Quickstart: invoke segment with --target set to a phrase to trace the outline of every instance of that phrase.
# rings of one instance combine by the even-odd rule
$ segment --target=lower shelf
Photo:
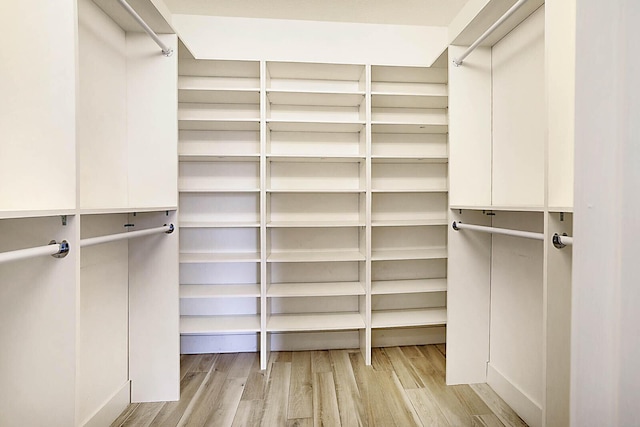
[[[260,298],[260,284],[244,284],[222,285],[201,285],[181,284],[179,288],[180,292],[180,298],[185,299],[194,298],[192,299],[205,298],[223,298],[252,297]]]
[[[446,308],[442,307],[433,308],[410,310],[393,310],[372,312],[372,328],[382,328],[405,327],[422,326],[441,325],[445,325],[447,321],[447,313]]]
[[[360,313],[316,313],[312,314],[286,314],[272,315],[267,324],[267,332],[317,331],[365,329],[365,323]]]
[[[180,335],[205,335],[255,333],[260,331],[260,315],[250,315],[246,316],[180,316]]]

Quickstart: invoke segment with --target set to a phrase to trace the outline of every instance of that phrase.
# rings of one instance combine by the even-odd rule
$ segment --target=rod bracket
[[[565,245],[561,240],[561,236],[557,233],[556,233],[553,235],[552,242],[555,248],[560,249],[566,247],[566,243]],[[562,235],[566,237],[566,233]]]
[[[59,243],[54,240],[49,241],[49,245],[52,245],[59,244],[60,248],[58,252],[54,254],[51,255],[52,257],[57,258],[63,258],[67,256],[69,252],[70,247],[67,241],[65,240]]]
[[[173,224],[170,224],[169,226],[169,230],[165,231],[166,234],[170,234],[173,233],[174,229],[175,229]],[[165,226],[167,225],[165,224],[164,224]]]
[[[453,229],[457,231],[459,231],[459,229],[457,225],[457,222],[455,221],[453,221],[452,226]]]
[[[61,222],[62,226],[67,226],[67,215],[61,215]]]

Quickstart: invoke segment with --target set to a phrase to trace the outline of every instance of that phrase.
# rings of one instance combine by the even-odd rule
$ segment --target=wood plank
[[[313,374],[323,372],[332,372],[331,361],[330,363],[329,353],[326,351],[311,351],[311,365]]]
[[[393,366],[389,360],[387,354],[385,353],[383,348],[372,348],[372,362],[371,366],[372,366],[374,370],[383,371],[389,371],[393,370]]]
[[[228,377],[231,378],[248,378],[248,377],[256,363],[257,360],[259,364],[259,356],[255,353],[239,353],[235,359],[229,371]]]
[[[218,354],[200,354],[198,359],[194,363],[193,367],[190,371],[197,372],[209,372],[217,360]]]
[[[232,427],[241,427],[258,426],[262,417],[264,402],[263,400],[240,400],[232,425]]]
[[[371,417],[370,403],[368,385],[368,371],[372,370],[371,366],[366,366],[362,354],[359,352],[349,353],[349,359],[356,384],[358,388],[362,406],[364,412],[363,416],[363,420],[368,420],[370,425],[374,423]]]
[[[334,380],[332,372],[318,372],[313,375],[313,406],[314,412],[313,416],[314,426],[321,426],[332,427],[340,425],[340,418]]]
[[[258,353],[255,353],[255,358],[246,382],[243,394],[241,400],[264,400],[267,381],[267,371],[260,370],[260,358]]]
[[[446,426],[450,425],[441,410],[435,402],[435,399],[428,388],[421,389],[405,390],[420,420],[424,426],[435,427]]]
[[[393,414],[397,426],[420,426],[421,424],[420,420],[410,400],[406,394],[404,389],[396,373],[397,372],[391,372],[385,380],[389,383],[384,389],[387,391],[389,406]]]
[[[137,408],[139,404],[138,403],[135,403],[128,405],[122,413],[112,422],[111,427],[120,427],[131,415]]]
[[[446,357],[446,344],[435,344],[436,348],[442,353],[442,355]]]
[[[291,377],[290,389],[287,418],[290,420],[297,419],[313,418],[313,398],[312,385],[311,354],[308,350],[303,352],[295,352],[292,354]]]
[[[500,420],[505,426],[512,427],[525,427],[526,423],[508,406],[504,400],[497,395],[489,385],[482,383],[484,384],[471,384],[470,386],[473,391],[478,394],[485,403]]]
[[[146,427],[150,425],[152,421],[165,404],[164,402],[154,402],[150,403],[143,403],[139,404],[136,408],[126,420],[120,425],[123,427]]]
[[[399,347],[389,347],[384,350],[392,364],[393,369],[400,381],[404,389],[410,389],[423,388],[424,384],[419,375],[412,366],[412,364]]]
[[[181,379],[180,386],[180,400],[173,402],[167,402],[149,425],[154,426],[174,426],[178,424],[198,390],[207,376],[205,372],[189,372]]]
[[[489,414],[485,415],[473,415],[473,427],[504,427],[504,424],[500,420],[495,414]]]
[[[402,346],[404,347],[399,347],[399,348],[402,352],[406,358],[423,357],[424,357],[422,353],[418,347],[416,346]]]
[[[394,416],[388,404],[387,391],[382,388],[382,385],[385,384],[385,379],[392,373],[389,371],[379,371],[368,369],[366,377],[367,379],[367,388],[369,396],[367,410],[371,426],[387,427],[396,425]]]
[[[267,426],[281,426],[286,425],[287,415],[287,406],[289,394],[289,387],[291,375],[291,363],[285,362],[274,362],[271,369],[268,381],[267,392],[261,424]]]
[[[180,355],[180,379],[184,378],[186,374],[192,370],[192,368],[196,362],[202,355]]]
[[[342,350],[333,350],[329,352],[333,368],[336,393],[341,423],[342,427],[368,425],[368,420],[363,406],[362,401],[356,380],[350,360],[348,351]]]
[[[446,359],[444,355],[438,350],[436,346],[432,345],[427,345],[421,346],[419,348],[423,356],[427,358],[429,362],[434,368],[443,378],[446,377]]]
[[[470,386],[465,384],[461,385],[448,386],[449,389],[453,390],[458,399],[465,407],[468,413],[475,415],[485,415],[492,414],[492,411]]]
[[[215,408],[211,413],[205,424],[208,427],[219,427],[231,425],[233,421],[239,405],[244,388],[245,382],[245,378],[230,378],[228,377],[223,386],[224,393],[221,394],[219,399]]]
[[[292,352],[288,351],[282,351],[280,352],[276,352],[276,356],[275,360],[276,362],[291,363],[292,361]]]
[[[291,419],[287,421],[287,427],[314,427],[313,418],[304,418],[302,419]]]

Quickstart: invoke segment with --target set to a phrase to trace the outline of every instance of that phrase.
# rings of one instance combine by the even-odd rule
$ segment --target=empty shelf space
[[[181,263],[206,263],[229,262],[260,262],[260,253],[181,253],[179,258]]]
[[[267,256],[267,262],[317,262],[364,261],[365,257],[361,252],[357,251],[293,251],[289,252],[273,252]]]
[[[316,283],[283,283],[271,284],[267,292],[267,297],[305,297],[334,296],[364,295],[365,292],[363,283],[357,282],[318,282]]]
[[[320,120],[316,121],[308,120],[278,120],[270,119],[267,122],[270,131],[296,132],[316,132],[329,133],[333,132],[338,133],[356,133],[364,130],[365,121],[324,121]]]
[[[198,285],[182,284],[179,286],[180,298],[183,299],[216,298],[252,297],[259,298],[261,293],[259,284],[240,284],[218,285]]]
[[[317,162],[340,163],[345,163],[360,162],[365,160],[365,155],[359,155],[346,156],[342,155],[328,155],[324,156],[318,155],[281,155],[267,154],[267,160],[274,162],[290,162],[313,163]]]
[[[321,188],[299,189],[278,189],[268,188],[266,191],[269,193],[328,193],[326,194],[335,193],[364,193],[367,191],[364,189],[351,189],[329,188]]]
[[[179,118],[179,130],[211,131],[256,131],[260,129],[260,119],[232,119],[228,118],[215,120],[209,119]]]
[[[401,188],[389,189],[377,188],[371,189],[372,193],[444,193],[449,192],[447,188],[441,187],[443,188],[424,188],[420,189],[408,188]]]
[[[400,155],[394,156],[390,155],[372,155],[372,162],[375,163],[448,163],[448,156],[444,155],[440,156],[426,156],[416,155],[417,156]]]
[[[372,121],[372,132],[375,133],[386,134],[390,133],[395,134],[444,134],[448,133],[448,126],[446,123],[438,124],[418,123],[412,122],[399,123],[401,122],[376,121]]]
[[[364,227],[366,224],[362,221],[326,221],[321,220],[317,221],[272,221],[266,224],[268,228],[323,228],[346,227]]]
[[[223,334],[246,333],[260,332],[260,315],[248,315],[244,316],[180,316],[180,335],[204,335]]]
[[[418,326],[445,325],[447,321],[447,313],[446,308],[439,307],[437,308],[415,309],[407,310],[396,310],[372,311],[372,328],[381,328],[404,327]]]
[[[390,227],[413,226],[431,226],[448,225],[448,221],[445,217],[440,219],[409,219],[387,220],[372,220],[372,227]]]
[[[229,221],[225,222],[215,221],[181,221],[179,225],[180,228],[253,228],[260,227],[260,223],[251,221],[246,222],[236,221]]]
[[[404,249],[382,250],[376,250],[372,251],[372,261],[395,260],[427,259],[443,259],[447,258],[447,248],[432,248],[430,249]]]
[[[179,161],[184,162],[210,162],[214,161],[218,162],[222,161],[237,162],[260,162],[260,154],[253,154],[249,155],[243,154],[179,154]]]
[[[447,290],[447,279],[411,279],[409,280],[398,280],[376,281],[372,281],[372,295],[401,294],[435,292],[443,292]]]
[[[365,323],[360,313],[320,313],[316,314],[284,314],[272,315],[269,319],[267,325],[267,331],[272,332],[314,331],[339,330],[346,330],[361,329],[365,328]]]
[[[204,85],[199,87],[194,85],[186,85],[180,86],[180,80],[186,77],[179,77],[178,101],[181,103],[200,103],[223,104],[258,104],[260,100],[260,94],[259,90],[243,89],[237,89],[233,90],[229,89],[222,90],[209,88]],[[200,77],[197,79],[206,79]],[[206,84],[206,81],[201,82]]]
[[[274,105],[287,105],[310,106],[345,106],[354,107],[359,106],[363,103],[365,94],[364,91],[354,92],[320,91],[267,90],[267,97],[269,102]]]
[[[218,188],[210,187],[202,188],[184,187],[180,187],[179,190],[180,193],[259,193],[261,189],[257,188]]]
[[[372,92],[372,108],[407,108],[430,109],[436,109],[447,108],[448,102],[447,89],[445,85],[433,85],[429,88],[422,91],[425,92],[420,94],[404,93],[396,93]],[[430,88],[432,93],[428,93]]]

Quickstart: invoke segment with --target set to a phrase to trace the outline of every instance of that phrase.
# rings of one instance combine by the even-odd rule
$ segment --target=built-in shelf
[[[260,162],[260,155],[258,154],[249,155],[243,154],[234,155],[230,154],[179,154],[179,161],[184,162],[211,162],[215,161],[217,162],[221,161],[238,162]]]
[[[312,132],[335,133],[352,133],[364,131],[365,121],[318,121],[298,120],[294,121],[290,120],[279,120],[269,119],[267,122],[270,131],[295,132]]]
[[[371,189],[372,193],[445,193],[449,190],[445,188],[434,188],[428,189],[430,188],[420,189],[406,188],[386,189],[382,189]]]
[[[316,283],[278,283],[270,285],[267,291],[267,297],[308,297],[361,295],[365,294],[364,284],[359,282],[320,282]]]
[[[180,193],[259,193],[261,189],[257,188],[191,188],[183,187],[178,189]]]
[[[355,107],[359,106],[363,103],[365,95],[365,91],[357,92],[343,92],[321,91],[305,91],[283,90],[274,90],[270,89],[266,91],[268,100],[271,104],[278,105],[315,106],[328,106],[351,107]]]
[[[309,189],[267,189],[266,191],[269,193],[364,193],[367,191],[364,189],[350,189],[328,188],[311,188]],[[415,190],[414,190],[414,192],[420,192]]]
[[[413,226],[433,226],[448,225],[448,220],[445,218],[441,218],[437,219],[413,219],[391,220],[372,220],[372,227],[390,227]]]
[[[188,76],[181,76],[178,81],[178,101],[181,103],[200,103],[223,104],[258,104],[260,100],[260,93],[259,89],[230,88],[222,89],[216,87],[214,82],[204,77]]]
[[[371,293],[375,295],[404,294],[434,292],[443,292],[447,291],[447,279],[411,279],[409,280],[398,280],[376,281],[372,281],[371,286]]]
[[[501,211],[524,212],[544,212],[545,208],[542,206],[478,206],[456,205],[452,205],[449,209],[458,210],[471,210],[494,211]]]
[[[58,210],[37,210],[15,211],[0,211],[0,219],[28,218],[48,217],[55,216],[69,216],[74,215],[78,212],[74,209],[62,209]],[[174,208],[170,210],[175,210],[175,206]]]
[[[182,264],[191,263],[206,263],[229,262],[260,262],[260,253],[181,253],[179,259]]]
[[[316,155],[276,155],[270,154],[266,156],[268,160],[275,162],[316,162],[339,163],[348,163],[364,161],[366,157],[363,155],[346,156],[342,155],[328,155],[324,156]]]
[[[162,212],[173,211],[177,210],[177,206],[157,206],[155,207],[145,207],[141,208],[137,207],[109,208],[84,208],[80,209],[78,213],[82,215],[95,215],[110,214],[133,213],[139,213]]]
[[[201,285],[181,284],[179,287],[180,299],[187,299],[224,298],[247,297],[260,297],[260,284],[240,284],[218,285]]]
[[[225,119],[203,119],[191,118],[184,116],[186,117],[179,117],[179,130],[212,131],[259,131],[260,127],[260,119],[233,119],[229,118]]]
[[[251,221],[247,222],[217,221],[181,221],[179,225],[180,228],[253,228],[260,227],[260,222],[255,222]]]
[[[432,248],[430,249],[405,249],[383,250],[373,250],[371,258],[374,261],[397,260],[428,259],[447,259],[447,248]]]
[[[448,156],[390,156],[386,155],[384,156],[377,155],[371,157],[373,163],[448,163]]]
[[[364,221],[329,221],[320,220],[316,221],[272,221],[265,224],[269,228],[321,228],[344,227],[363,227],[366,225]]]
[[[267,262],[330,262],[353,261],[365,261],[365,256],[360,252],[355,250],[353,251],[313,251],[279,252],[273,252],[267,256]]]
[[[445,85],[438,85],[434,89],[432,94],[389,93],[379,92],[372,92],[372,108],[404,108],[427,109],[442,109],[447,108],[448,102],[447,89]]]
[[[319,313],[317,314],[284,314],[272,315],[267,322],[267,331],[272,332],[316,331],[365,329],[365,323],[361,313]]]
[[[372,311],[372,328],[384,328],[403,327],[441,325],[445,325],[447,321],[447,313],[446,308],[437,307],[439,308],[412,309],[394,310]]]
[[[382,121],[372,121],[372,133],[413,134],[444,134],[448,133],[448,124],[427,124],[407,122],[408,123],[402,123]]]
[[[255,333],[260,331],[260,315],[241,315],[237,316],[180,316],[180,335],[200,335],[231,334]]]

